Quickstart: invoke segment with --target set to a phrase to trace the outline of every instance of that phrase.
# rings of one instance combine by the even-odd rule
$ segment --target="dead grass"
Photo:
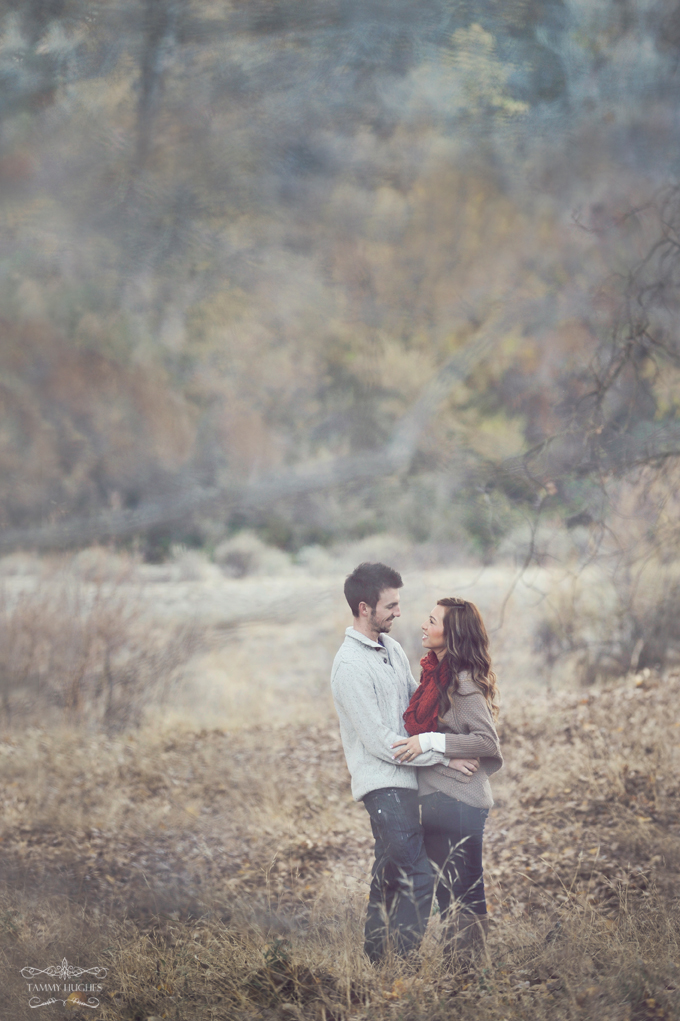
[[[471,974],[450,968],[442,958],[435,916],[417,962],[389,961],[375,970],[361,957],[362,923],[373,843],[364,810],[351,801],[335,720],[319,726],[238,731],[178,729],[103,736],[78,729],[17,733],[0,743],[3,812],[0,935],[6,996],[13,1020],[34,1015],[19,968],[69,962],[107,967],[98,1016],[108,1021],[285,1018],[324,1019],[480,1019],[606,1019],[617,1021],[680,1017],[678,880],[680,816],[675,719],[680,677],[649,674],[628,678],[601,692],[515,700],[503,717],[503,740],[508,766],[495,785],[497,801],[488,825],[485,864],[492,924],[487,956]]]
[[[8,1018],[35,1017],[21,969],[69,963],[107,968],[96,1016],[113,1021],[301,1018],[335,1021],[574,1019],[621,1021],[680,1017],[677,884],[680,865],[679,729],[675,725],[680,676],[642,671],[604,688],[551,694],[512,681],[528,672],[522,653],[531,620],[503,632],[496,640],[505,684],[501,731],[507,766],[494,782],[496,804],[488,823],[485,868],[492,923],[487,955],[470,974],[445,963],[438,940],[438,918],[433,917],[418,960],[370,968],[360,950],[373,842],[364,809],[353,802],[326,680],[345,612],[325,593],[337,578],[319,580],[316,588],[284,578],[279,586],[210,578],[190,589],[181,581],[143,589],[136,575],[103,574],[97,569],[9,584],[0,620],[9,708],[0,737],[0,966]],[[232,721],[207,700],[179,722],[155,711],[162,686],[186,660],[184,623],[210,612],[211,627],[222,637],[202,659],[222,680]],[[450,590],[453,574],[409,579],[411,613],[429,608],[432,590]],[[106,650],[119,704],[135,709],[107,719]],[[498,600],[498,578],[493,576],[482,598]],[[71,1010],[58,1003],[40,1009],[42,1014]],[[211,716],[214,722],[202,729],[190,721]],[[310,619],[317,641],[308,648]]]
[[[165,701],[182,667],[205,643],[205,629],[190,622],[178,623],[172,630],[151,618],[139,588],[133,592],[123,579],[84,581],[68,572],[58,571],[27,587],[9,587],[6,580],[0,591],[0,702],[5,725],[16,721],[34,723],[75,722],[114,731],[141,723],[149,706]]]

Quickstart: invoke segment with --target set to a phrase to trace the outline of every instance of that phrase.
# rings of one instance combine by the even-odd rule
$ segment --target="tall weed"
[[[75,578],[47,579],[30,591],[12,591],[6,586],[0,590],[0,699],[5,720],[88,722],[114,729],[139,724],[148,705],[165,699],[182,666],[201,646],[202,637],[196,624],[184,623],[173,628],[156,626],[139,598],[117,582],[87,584]]]

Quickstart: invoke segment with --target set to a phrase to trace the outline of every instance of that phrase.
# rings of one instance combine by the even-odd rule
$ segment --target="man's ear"
[[[359,605],[359,617],[365,616],[369,616],[371,609],[366,602],[360,600]]]

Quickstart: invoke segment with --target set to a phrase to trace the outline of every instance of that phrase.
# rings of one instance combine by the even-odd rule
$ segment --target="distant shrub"
[[[252,574],[277,574],[291,567],[291,559],[287,554],[272,546],[267,545],[253,532],[244,530],[219,544],[215,550],[214,559],[226,574],[232,577],[239,578]]]
[[[7,586],[0,590],[0,700],[5,719],[53,720],[55,716],[70,720],[77,719],[113,730],[140,723],[148,706],[163,700],[181,668],[202,644],[200,631],[193,625],[156,628],[133,593],[114,583],[90,584],[59,579],[44,579],[36,590],[14,594]]]
[[[647,667],[661,669],[680,655],[680,567],[649,562],[608,576],[603,567],[593,568],[556,587],[550,596],[547,611],[534,629],[534,649],[543,658],[551,673],[556,667],[562,672],[573,670],[583,684],[589,685],[606,676],[618,676]]]

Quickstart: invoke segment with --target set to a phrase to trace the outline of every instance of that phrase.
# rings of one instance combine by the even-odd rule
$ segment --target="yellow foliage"
[[[448,64],[455,73],[456,82],[462,89],[466,110],[473,115],[479,115],[486,107],[492,107],[502,114],[510,116],[525,113],[529,108],[527,103],[514,100],[503,93],[512,70],[512,66],[497,59],[494,37],[478,24],[474,24],[467,28],[462,28],[453,33],[451,40],[453,51],[448,58]]]

